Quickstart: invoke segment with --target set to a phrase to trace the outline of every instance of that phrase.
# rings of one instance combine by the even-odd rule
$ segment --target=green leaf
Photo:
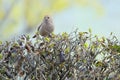
[[[50,42],[50,38],[46,37],[45,36],[45,41],[48,42]]]
[[[3,57],[3,56],[0,52],[0,61]]]
[[[70,49],[68,46],[65,50],[65,53],[69,53]]]
[[[92,29],[90,28],[89,27],[89,32],[92,33]]]
[[[85,43],[84,46],[86,48],[88,48],[89,44],[88,46],[88,43]]]
[[[2,41],[0,41],[0,45],[2,45]]]
[[[67,39],[68,37],[68,33],[64,32],[63,31],[62,36],[63,38]]]

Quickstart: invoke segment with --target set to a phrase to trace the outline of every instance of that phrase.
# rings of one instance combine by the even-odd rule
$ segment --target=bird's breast
[[[48,35],[54,31],[54,25],[49,23],[47,24],[43,24],[40,29],[40,34],[43,36]]]

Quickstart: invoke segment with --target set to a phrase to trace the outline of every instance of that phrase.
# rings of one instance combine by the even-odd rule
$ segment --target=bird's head
[[[52,22],[52,18],[48,15],[44,16],[44,21],[50,23],[48,22]]]

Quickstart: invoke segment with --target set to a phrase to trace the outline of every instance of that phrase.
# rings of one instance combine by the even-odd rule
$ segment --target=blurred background
[[[74,30],[75,28],[79,28],[80,31],[88,31],[88,28],[91,28],[93,32],[93,34],[96,34],[102,36],[107,36],[111,33],[109,32],[114,32],[119,38],[120,36],[120,30],[119,32],[120,24],[120,0],[0,0],[0,39],[1,41],[10,40],[14,38],[16,38],[21,35],[24,34],[34,35],[35,31],[36,33],[37,28],[44,16],[45,15],[50,15],[53,17],[55,28],[55,33],[57,34],[63,32],[70,32]]]

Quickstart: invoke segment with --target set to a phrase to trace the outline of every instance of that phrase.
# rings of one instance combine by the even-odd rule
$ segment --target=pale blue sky
[[[97,34],[101,36],[109,36],[110,32],[114,32],[119,38],[120,36],[120,0],[100,0],[101,3],[100,3],[103,7],[104,11],[104,15],[102,16],[98,16],[94,9],[93,8],[85,7],[87,8],[79,7],[79,8],[76,6],[72,6],[68,9],[63,11],[58,14],[57,13],[54,17],[55,28],[56,27],[55,33],[63,32],[65,31],[69,32],[73,30],[73,27],[79,27],[79,30],[82,31],[87,31],[89,27],[91,27],[94,34]]]

